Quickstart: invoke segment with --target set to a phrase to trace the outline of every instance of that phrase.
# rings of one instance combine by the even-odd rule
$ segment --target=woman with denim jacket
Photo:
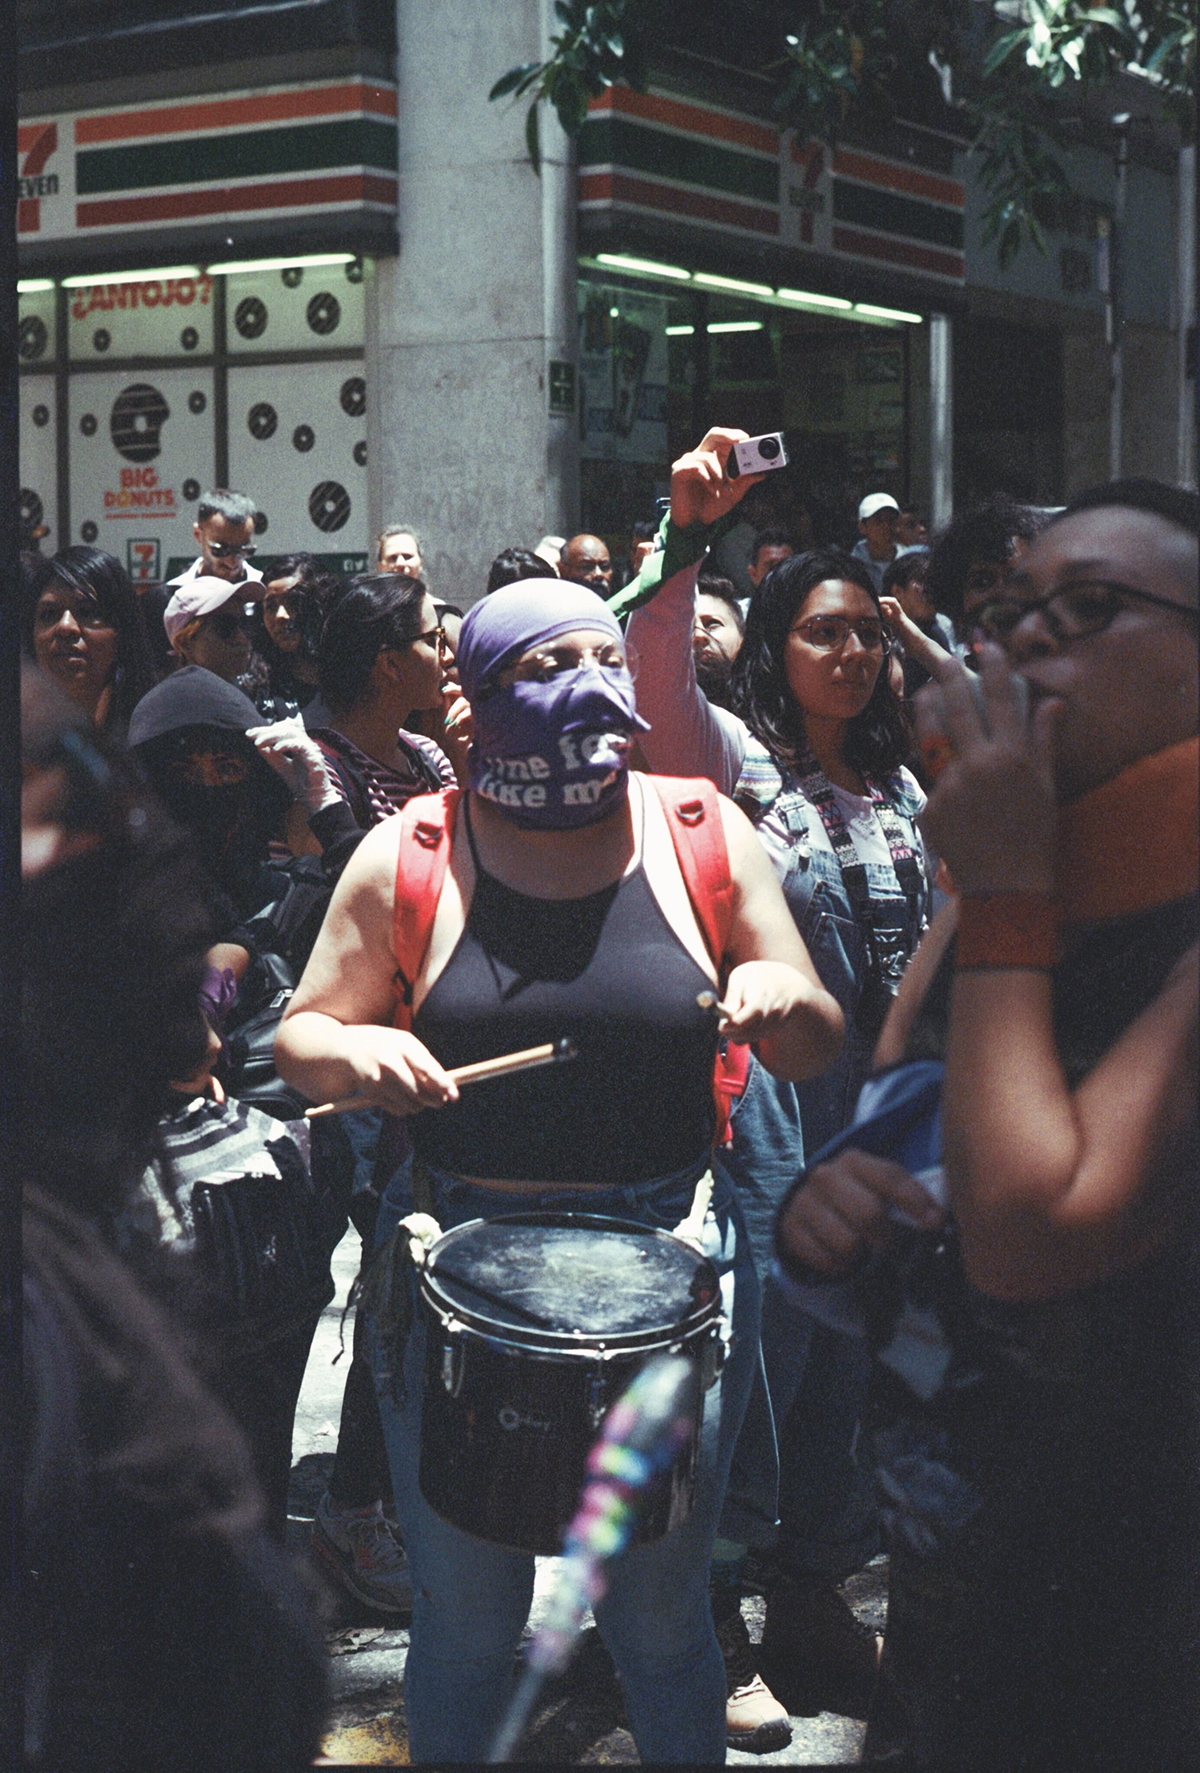
[[[752,1068],[744,1097],[733,1115],[731,1166],[742,1186],[752,1233],[771,1216],[781,1179],[849,1122],[889,1002],[927,921],[929,892],[916,820],[925,796],[903,764],[912,737],[886,668],[892,638],[878,595],[861,565],[839,551],[819,550],[792,557],[772,570],[752,598],[733,686],[733,712],[710,705],[696,684],[691,641],[696,568],[755,476],[727,477],[724,464],[744,431],[715,429],[674,465],[659,588],[630,618],[627,640],[639,659],[638,709],[651,724],[641,743],[653,770],[707,775],[748,814],[773,863],[790,910],[822,981],[846,1014],[846,1040],[833,1068],[792,1088]],[[879,1647],[852,1619],[834,1588],[877,1550],[874,1504],[852,1453],[868,1371],[859,1346],[784,1306],[767,1283],[764,1298],[763,1353],[780,1450],[778,1579],[770,1596],[759,1665],[793,1710],[815,1698],[850,1705],[872,1681]],[[761,1429],[736,1455],[713,1598],[719,1617],[729,1614],[727,1591],[740,1544],[761,1544],[770,1533],[770,1433]],[[762,1701],[739,1728],[741,1660],[730,1655],[730,1740],[752,1746],[749,1724],[767,1720]]]

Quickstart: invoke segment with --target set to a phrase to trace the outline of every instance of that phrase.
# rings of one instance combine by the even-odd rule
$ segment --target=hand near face
[[[984,646],[980,676],[982,704],[976,699],[966,670],[955,660],[938,683],[927,687],[915,698],[918,738],[922,751],[930,761],[936,752],[945,765],[919,822],[933,849],[945,859],[959,891],[966,896],[1027,892],[1052,895],[1055,884],[1057,806],[1053,759],[1055,730],[1062,704],[1052,697],[1037,701],[1028,724],[1015,678],[998,647]]]
[[[763,478],[762,474],[741,476],[731,480],[726,476],[726,463],[735,443],[747,440],[749,434],[743,430],[718,428],[709,429],[698,448],[680,457],[672,466],[670,515],[675,524],[683,528],[694,523],[711,524],[735,506],[749,489]]]

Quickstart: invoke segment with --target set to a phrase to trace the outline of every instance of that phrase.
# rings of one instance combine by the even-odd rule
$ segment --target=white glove
[[[342,797],[335,786],[327,761],[315,740],[311,738],[299,717],[292,717],[272,724],[247,729],[247,736],[254,743],[260,754],[283,779],[298,801],[312,814],[337,803]]]

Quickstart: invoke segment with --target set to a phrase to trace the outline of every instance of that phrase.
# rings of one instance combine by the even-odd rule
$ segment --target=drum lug
[[[442,1380],[445,1391],[453,1398],[457,1398],[461,1389],[465,1364],[465,1346],[460,1340],[444,1342],[442,1352]],[[448,1327],[451,1333],[459,1326],[452,1325]]]
[[[593,1373],[588,1385],[587,1408],[591,1426],[594,1430],[599,1428],[607,1412],[604,1396],[605,1389],[603,1376],[599,1373]]]

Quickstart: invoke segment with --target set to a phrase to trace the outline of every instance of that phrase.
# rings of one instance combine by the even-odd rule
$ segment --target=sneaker
[[[318,1504],[312,1531],[312,1547],[322,1567],[359,1600],[378,1610],[410,1613],[414,1596],[406,1557],[383,1514],[381,1501],[361,1509],[333,1509],[327,1491]]]
[[[883,1637],[858,1620],[833,1579],[779,1574],[769,1590],[758,1663],[774,1687],[798,1715],[814,1708],[834,1710],[847,1715],[864,1716],[877,1675]]]
[[[753,1754],[767,1754],[786,1747],[791,1742],[792,1732],[788,1713],[771,1692],[757,1671],[753,1649],[745,1622],[733,1596],[734,1604],[731,1610],[714,1599],[714,1622],[726,1669],[727,1683],[726,1726],[728,1746]]]

